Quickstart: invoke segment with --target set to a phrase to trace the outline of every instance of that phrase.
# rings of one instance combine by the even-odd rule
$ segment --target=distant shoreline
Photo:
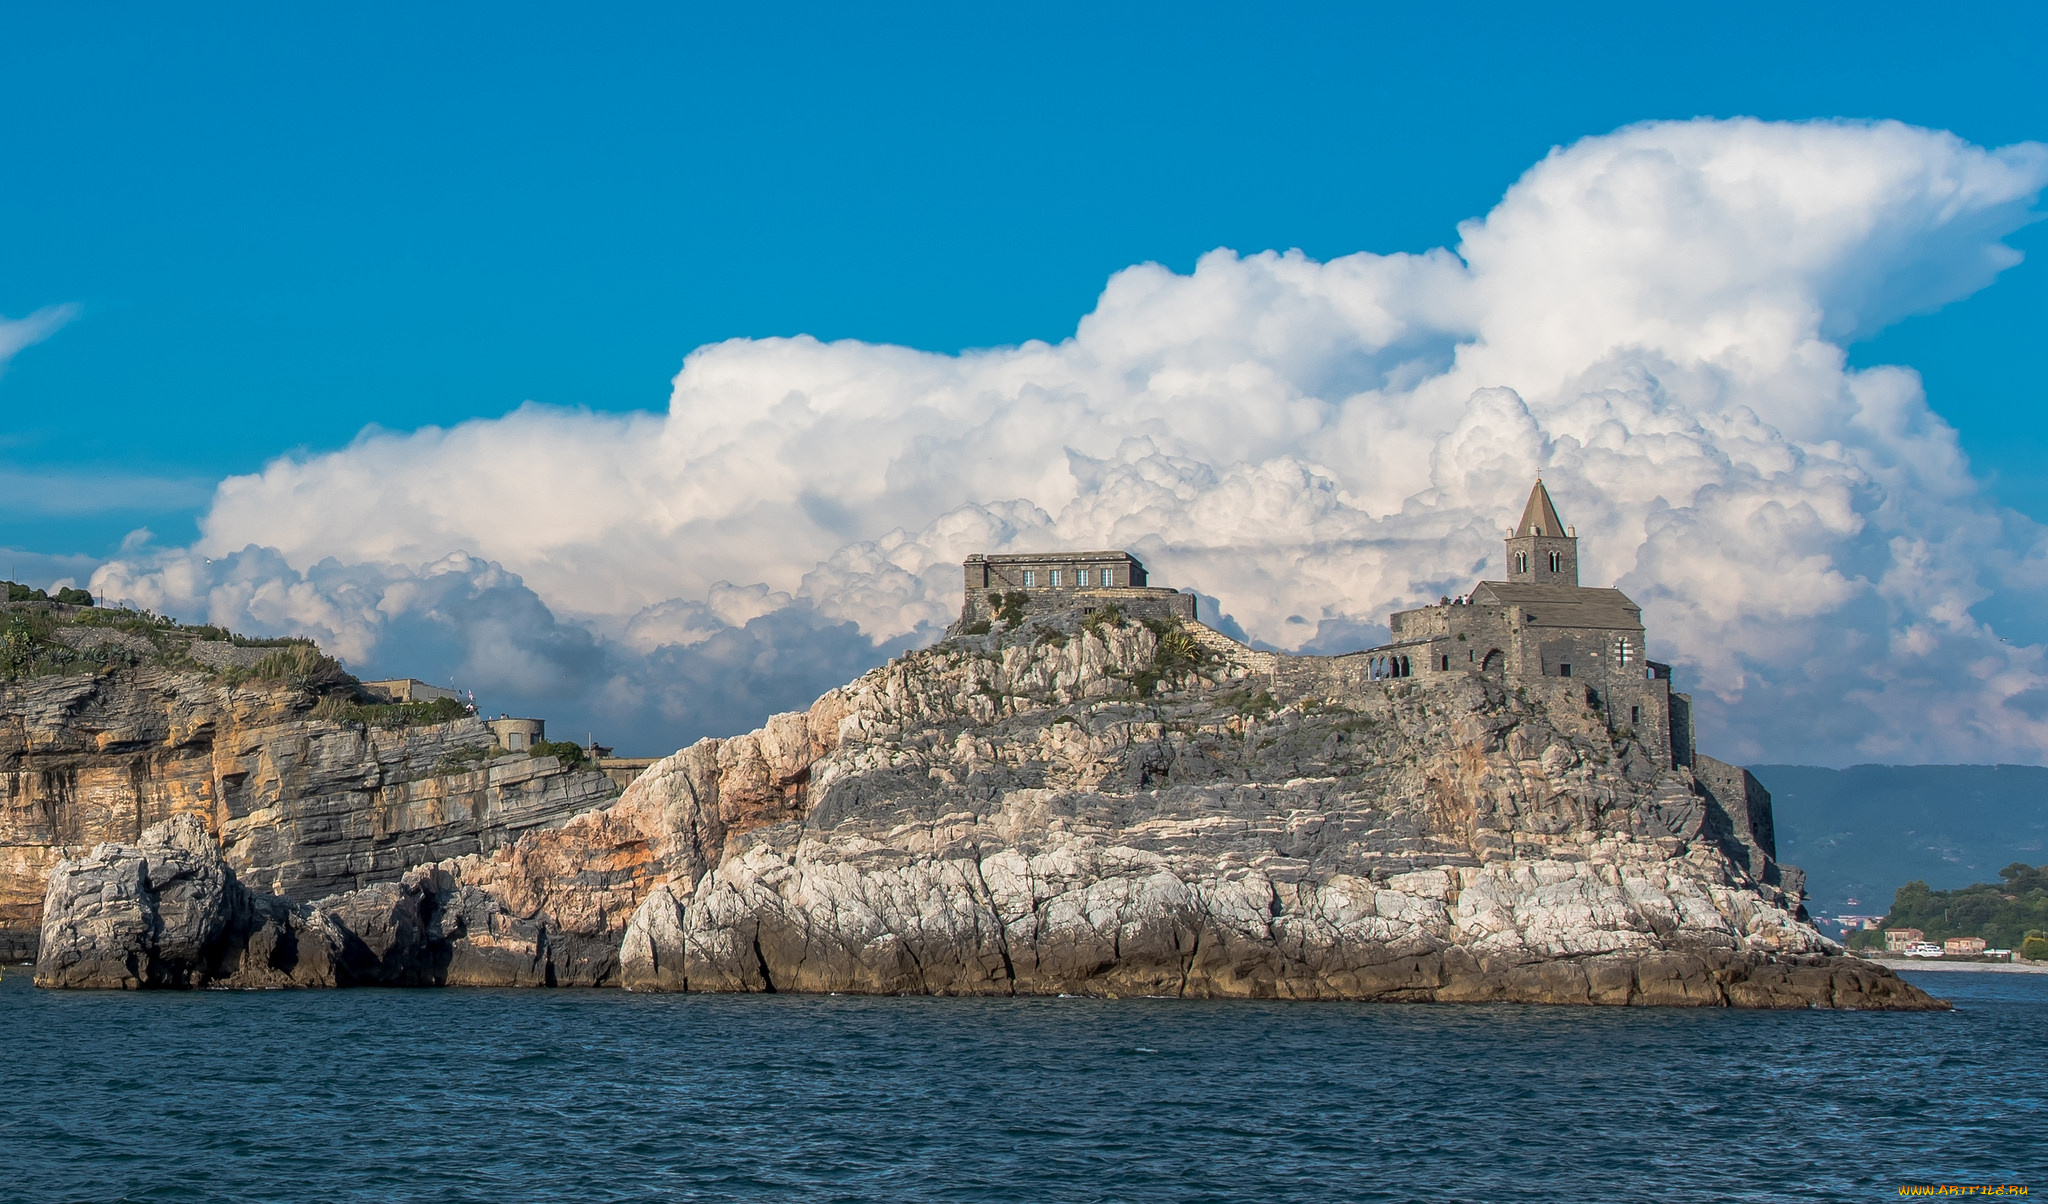
[[[1968,971],[1983,971],[1997,973],[2048,974],[2048,963],[2030,962],[1979,962],[1947,961],[1931,958],[1870,958],[1863,959],[1895,970]]]

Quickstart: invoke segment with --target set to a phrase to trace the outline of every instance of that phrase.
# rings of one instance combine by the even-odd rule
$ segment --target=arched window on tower
[[[1552,551],[1548,553],[1549,570],[1554,573],[1561,571],[1562,556],[1560,552],[1556,551]]]

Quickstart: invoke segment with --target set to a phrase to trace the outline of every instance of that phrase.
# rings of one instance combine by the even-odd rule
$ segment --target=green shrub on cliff
[[[494,744],[462,748],[443,757],[436,765],[433,771],[435,776],[472,772],[485,767],[494,759],[519,755]]]
[[[1914,927],[1923,931],[1927,941],[1938,943],[1952,936],[1981,936],[1991,947],[2020,949],[2031,930],[2048,930],[2048,864],[2037,868],[2016,862],[1999,871],[2003,883],[1974,885],[1940,892],[1917,880],[1899,888],[1883,928]],[[1857,932],[1852,948],[1883,947],[1882,932]]]
[[[113,607],[98,607],[68,616],[65,621],[69,626],[109,628],[149,635],[177,626],[174,620],[164,616],[159,616],[150,611],[117,606]]]
[[[51,638],[51,625],[46,615],[35,612],[9,612],[0,623],[0,676],[8,679],[65,672],[67,667],[78,659],[73,650]]]
[[[322,697],[311,712],[312,717],[337,722],[361,724],[365,726],[391,729],[447,723],[466,717],[469,713],[463,704],[451,699],[438,699],[427,702],[365,704],[345,693],[335,692]]]
[[[999,593],[992,591],[986,596],[995,618],[1005,623],[1006,629],[1014,629],[1021,624],[1025,616],[1025,607],[1029,600],[1028,595],[1021,591],[1010,591],[1006,593]]]
[[[1103,627],[1122,628],[1125,624],[1125,617],[1120,607],[1113,603],[1099,608],[1088,614],[1084,621],[1084,627],[1100,639]]]
[[[1152,695],[1160,683],[1174,678],[1203,664],[1208,659],[1208,653],[1178,619],[1145,620],[1144,625],[1153,632],[1157,639],[1151,664],[1133,677],[1133,684],[1140,697]]]
[[[232,681],[255,680],[274,682],[296,689],[316,693],[326,693],[339,687],[353,685],[356,680],[333,658],[326,655],[311,643],[293,643],[259,660],[248,669],[235,671],[227,675]]]
[[[571,741],[556,741],[540,740],[533,743],[528,750],[532,757],[554,756],[566,767],[574,768],[583,765],[587,759],[585,750]]]
[[[125,650],[108,646],[76,650],[55,637],[59,625],[46,610],[13,610],[0,617],[0,680],[39,676],[92,674],[133,663]]]

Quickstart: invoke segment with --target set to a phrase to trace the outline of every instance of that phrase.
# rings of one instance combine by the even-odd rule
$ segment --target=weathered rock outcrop
[[[130,657],[94,670],[0,680],[0,959],[33,957],[52,868],[102,842],[137,842],[144,831],[171,816],[193,815],[224,845],[227,864],[262,892],[304,901],[375,882],[395,881],[419,863],[493,851],[520,836],[616,799],[619,788],[601,772],[566,769],[552,757],[488,758],[493,739],[478,719],[390,729],[315,716],[322,683],[252,679],[234,673],[277,651],[188,638],[175,642],[168,657],[140,635],[118,630],[57,627],[52,635],[97,653]]]
[[[277,896],[251,893],[238,882],[203,823],[192,815],[180,815],[149,828],[135,845],[102,844],[82,859],[62,861],[52,872],[36,982],[41,986],[99,988],[332,986],[346,980],[338,971],[344,941],[320,913]]]
[[[948,642],[897,661],[743,737],[703,741],[655,765],[615,803],[486,854],[446,859],[405,879],[322,902],[301,922],[366,946],[338,961],[380,981],[589,984],[660,990],[1110,994],[1902,1008],[1944,1007],[1881,967],[1845,956],[1802,919],[1796,873],[1774,863],[1762,787],[1733,767],[1673,768],[1584,708],[1513,695],[1478,678],[1431,686],[1364,680],[1338,660],[1311,664],[1247,650],[1208,630],[1081,622],[1076,616]]]
[[[548,941],[540,926],[508,916],[497,900],[428,866],[409,871],[402,878],[308,903],[249,888],[240,881],[200,819],[181,814],[149,828],[135,844],[102,843],[84,857],[65,860],[52,872],[35,981],[45,987],[113,989],[329,987],[355,985],[432,986],[454,981],[473,985],[550,986]]]

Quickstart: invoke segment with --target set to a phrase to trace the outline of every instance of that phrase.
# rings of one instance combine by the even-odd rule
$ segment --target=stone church
[[[1360,654],[1373,660],[1375,676],[1400,677],[1469,673],[1489,675],[1555,705],[1581,706],[1604,717],[1609,729],[1634,733],[1646,747],[1671,747],[1674,765],[1692,763],[1691,698],[1673,691],[1670,666],[1647,659],[1641,608],[1620,590],[1579,585],[1576,530],[1562,522],[1547,490],[1539,478],[1517,523],[1506,535],[1508,581],[1482,581],[1465,597],[1390,615],[1391,642]]]

